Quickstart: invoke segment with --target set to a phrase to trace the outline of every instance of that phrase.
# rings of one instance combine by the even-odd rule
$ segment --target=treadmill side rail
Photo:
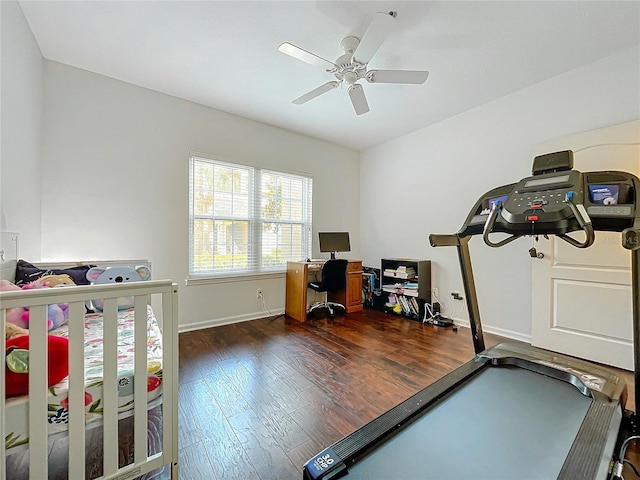
[[[322,479],[326,480],[340,477],[346,469],[345,463],[341,460],[330,446],[308,461],[303,467],[304,477],[305,480],[318,480]]]
[[[399,430],[431,407],[474,375],[489,365],[488,359],[475,357],[444,377],[425,388],[403,402],[384,413],[332,445],[321,453],[315,456],[304,465],[302,477],[306,480],[326,480],[340,477],[348,473],[344,467],[348,468]],[[327,469],[322,471],[319,476],[315,476],[315,470],[312,463],[328,451],[332,452],[331,457],[340,467],[333,470]]]
[[[581,478],[590,479],[607,479],[611,459],[614,451],[617,438],[617,434],[621,427],[623,414],[621,405],[617,402],[612,402],[600,395],[596,395],[585,417],[583,424],[576,437],[558,476],[558,480],[572,480]]]

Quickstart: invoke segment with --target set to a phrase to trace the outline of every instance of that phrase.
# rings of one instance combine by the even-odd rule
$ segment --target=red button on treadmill
[[[532,215],[528,217],[528,220],[534,222],[532,221],[536,221],[538,220],[538,216],[536,215]]]

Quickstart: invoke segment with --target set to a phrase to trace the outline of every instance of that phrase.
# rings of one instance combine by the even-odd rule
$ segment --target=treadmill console
[[[516,183],[495,188],[484,194],[475,204],[458,235],[475,235],[485,233],[492,213],[496,211],[489,232],[501,232],[517,236],[545,234],[563,235],[572,232],[592,228],[596,231],[621,231],[633,227],[639,216],[636,195],[640,187],[639,179],[630,173],[618,171],[581,172],[573,169],[569,170],[558,169],[528,176]]]
[[[525,178],[516,184],[504,205],[501,213],[504,225],[503,230],[513,232],[531,233],[533,224],[536,224],[534,230],[540,233],[550,233],[545,230],[552,228],[559,228],[568,232],[572,227],[572,219],[574,215],[570,205],[571,201],[581,205],[583,196],[583,181],[581,172],[573,170],[539,175]]]

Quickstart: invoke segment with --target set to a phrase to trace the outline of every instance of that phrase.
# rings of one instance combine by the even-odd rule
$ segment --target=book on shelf
[[[404,314],[407,314],[408,312],[408,306],[406,302],[406,298],[403,296],[398,296],[397,298],[398,302],[400,305]]]
[[[403,315],[409,317],[419,318],[420,312],[420,303],[417,297],[408,296],[399,292],[391,292],[385,304],[385,307],[393,311],[394,313]]]
[[[395,277],[397,278],[408,279],[414,279],[415,277],[415,275],[406,273],[396,273]]]
[[[418,294],[418,285],[416,284],[412,284],[406,283],[400,288],[408,295],[417,296]]]
[[[420,308],[419,303],[415,297],[411,297],[411,304],[414,310],[416,316],[419,316]]]
[[[383,291],[391,293],[396,293],[400,295],[405,295],[413,297],[418,297],[418,292],[417,287],[416,289],[410,288],[406,288],[403,286],[398,284],[394,285],[388,284],[390,285],[384,285],[382,288]]]
[[[404,299],[406,307],[406,313],[409,315],[414,315],[413,309],[410,300],[410,298],[406,297],[404,297]]]
[[[410,303],[410,307],[414,316],[419,317],[419,309],[417,306],[417,302],[414,302],[415,299],[412,297],[408,299]]]
[[[389,268],[384,269],[383,274],[386,276],[399,278],[406,279],[412,279],[416,278],[416,272],[414,268],[405,266],[400,266],[395,269]]]
[[[397,295],[395,299],[397,305],[401,307],[401,312],[396,313],[401,313],[407,316],[418,316],[418,312],[415,308],[411,298],[403,295]]]
[[[396,268],[397,271],[415,271],[415,269],[413,266],[401,265]]]
[[[396,269],[397,272],[411,273],[415,273],[415,268],[411,266],[401,265],[403,266],[398,266]]]

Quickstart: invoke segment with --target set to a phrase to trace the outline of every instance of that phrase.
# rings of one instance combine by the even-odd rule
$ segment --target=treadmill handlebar
[[[489,235],[493,230],[498,215],[502,212],[503,204],[501,200],[494,205],[484,226],[483,231],[483,239],[486,244],[491,247],[496,248],[503,246],[520,237],[521,235],[512,234],[512,235],[496,243],[492,242],[489,237]]]
[[[573,217],[577,220],[579,226],[585,232],[586,236],[585,240],[581,242],[563,233],[558,233],[557,236],[573,246],[579,248],[586,248],[592,245],[595,240],[595,235],[591,220],[586,210],[582,204],[575,205],[573,202],[574,195],[572,190],[566,193],[564,202],[569,208]],[[495,248],[501,247],[523,236],[523,234],[512,234],[506,238],[498,242],[494,242],[488,237],[493,231],[495,223],[498,217],[503,211],[504,205],[502,201],[498,201],[493,206],[483,228],[483,239],[486,245]],[[540,217],[533,215],[528,217],[531,225],[531,232],[535,233],[535,223]]]
[[[586,210],[582,204],[574,205],[572,199],[568,194],[566,201],[578,223],[586,234],[585,242],[580,242],[565,234],[558,234],[557,236],[573,246],[579,248],[586,248],[591,246],[595,240],[595,234],[591,220]]]
[[[429,237],[430,244],[432,247],[451,246],[458,246],[460,242],[459,243],[459,238],[457,234],[430,234]]]

